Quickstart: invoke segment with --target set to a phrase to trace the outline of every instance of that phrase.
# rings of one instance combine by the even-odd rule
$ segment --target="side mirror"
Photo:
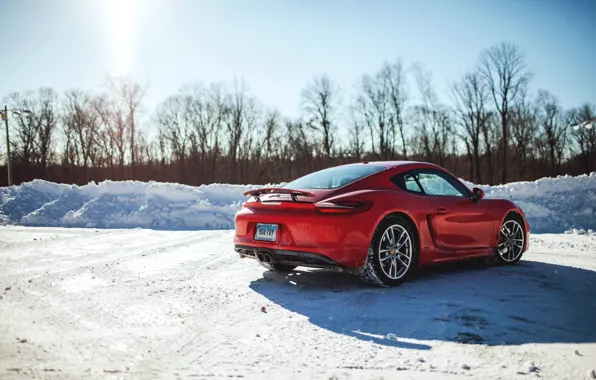
[[[485,194],[483,190],[479,188],[475,187],[474,187],[472,191],[473,195],[472,194],[472,199],[474,202],[475,203],[479,201],[480,199],[484,198]]]

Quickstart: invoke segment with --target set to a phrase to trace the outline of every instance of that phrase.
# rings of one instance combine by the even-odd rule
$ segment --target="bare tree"
[[[42,179],[46,177],[46,171],[53,154],[53,141],[58,122],[58,97],[54,90],[50,88],[41,88],[36,91],[28,91],[23,94],[15,93],[11,94],[10,98],[11,108],[31,110],[31,115],[19,114],[18,116],[11,145],[16,159],[24,165],[33,165],[39,169],[39,175]]]
[[[84,171],[86,171],[89,165],[95,165],[97,159],[99,126],[99,116],[92,106],[92,96],[89,94],[80,90],[70,90],[65,93],[63,105],[63,122],[67,138],[66,145],[74,155],[72,158],[77,160],[71,164],[82,165]]]
[[[194,103],[198,108],[195,113],[199,116],[200,123],[196,125],[200,128],[199,132],[199,136],[201,143],[205,147],[208,157],[211,182],[215,181],[216,175],[216,163],[220,156],[222,150],[221,143],[226,120],[229,110],[227,96],[226,96],[224,84],[219,83],[211,85],[208,92],[203,100]]]
[[[596,127],[589,128],[578,126],[577,125],[569,131],[574,142],[576,154],[578,155],[584,167],[584,172],[588,173],[592,171],[596,168]],[[571,125],[596,118],[596,107],[592,104],[586,103],[579,107],[569,110],[566,115],[566,125]]]
[[[416,138],[424,156],[430,161],[437,162],[440,166],[444,166],[444,161],[451,142],[454,137],[452,120],[449,109],[438,102],[437,98],[432,86],[432,81],[430,72],[426,70],[419,64],[414,64],[415,77],[421,97],[421,104],[414,106],[411,118],[412,123],[417,132]]]
[[[178,94],[168,98],[164,103],[159,106],[157,113],[157,120],[163,140],[168,142],[174,157],[178,162],[180,170],[180,180],[184,180],[186,175],[186,159],[193,132],[191,110],[188,104],[189,99],[182,95]]]
[[[93,99],[93,106],[100,119],[102,127],[99,136],[102,148],[111,169],[112,178],[116,177],[115,176],[114,166],[117,161],[119,169],[119,175],[123,176],[127,147],[127,138],[126,125],[121,111],[108,96],[104,95]]]
[[[237,82],[228,96],[227,107],[226,127],[228,142],[228,152],[232,167],[231,180],[235,182],[242,179],[244,173],[238,170],[239,162],[246,157],[248,153],[242,149],[243,142],[249,138],[249,131],[254,128],[258,120],[258,109],[256,100],[253,96],[249,94],[246,84],[242,82]]]
[[[352,126],[360,128],[361,124],[366,127],[369,133],[372,152],[378,159],[387,159],[395,156],[398,139],[401,143],[401,155],[407,160],[408,154],[405,130],[405,112],[408,95],[406,84],[405,72],[401,59],[397,59],[394,63],[385,63],[380,70],[372,75],[364,75],[358,82],[358,92],[354,104],[355,116],[359,123]]]
[[[188,173],[194,183],[198,184],[208,180],[204,176],[209,175],[208,179],[213,179],[213,173],[219,149],[220,133],[224,115],[227,111],[223,91],[223,86],[219,84],[214,84],[209,88],[200,83],[196,83],[181,88],[176,96],[180,107],[180,112],[184,113],[184,121],[191,130],[184,129],[184,136],[188,135],[189,154],[192,164],[196,169]]]
[[[390,98],[385,86],[381,79],[377,76],[364,75],[360,82],[360,93],[357,98],[358,111],[368,130],[370,135],[372,153],[379,159],[388,159],[392,154],[394,140],[393,142],[390,126]]]
[[[538,113],[537,119],[544,133],[543,138],[548,146],[549,154],[550,174],[554,176],[558,175],[558,171],[562,157],[566,140],[566,126],[563,124],[561,110],[557,100],[550,92],[541,89],[538,93],[537,103]]]
[[[283,145],[284,139],[282,135],[280,114],[276,109],[271,109],[266,112],[263,122],[261,144],[257,144],[254,149],[258,158],[255,159],[260,165],[257,176],[260,183],[273,181],[276,169],[275,162],[280,160],[283,154]]]
[[[383,80],[389,93],[389,99],[391,110],[390,125],[391,135],[394,139],[398,134],[402,145],[402,157],[407,160],[408,156],[405,135],[405,127],[404,118],[406,103],[408,99],[408,94],[406,86],[406,80],[402,60],[398,59],[393,64],[385,63],[379,74]]]
[[[12,123],[11,127],[12,131],[10,132],[11,140],[11,158],[25,165],[34,164],[34,158],[36,146],[35,142],[36,136],[36,125],[34,121],[30,116],[19,116],[16,123]],[[33,100],[30,93],[24,95],[15,92],[10,94],[8,98],[8,102],[12,108],[31,109],[33,106]]]
[[[504,184],[507,180],[507,162],[509,131],[509,120],[511,116],[510,109],[519,94],[521,89],[527,85],[531,77],[531,73],[527,69],[524,56],[517,46],[510,43],[501,43],[482,52],[481,56],[479,69],[481,74],[489,88],[493,98],[496,109],[500,116],[501,128],[501,180]]]
[[[302,92],[302,107],[306,115],[306,125],[319,134],[322,144],[322,150],[325,157],[331,157],[334,140],[334,134],[336,130],[335,123],[333,119],[339,105],[339,87],[326,75],[322,75],[315,78]]]
[[[37,109],[38,115],[37,140],[36,138],[38,153],[39,151],[39,164],[41,171],[41,178],[45,178],[48,163],[53,153],[52,144],[55,130],[57,129],[58,121],[58,97],[55,91],[50,88],[41,88],[38,92],[38,105]],[[35,112],[33,117],[35,118]]]
[[[453,84],[452,91],[453,97],[455,101],[455,110],[458,122],[462,127],[464,132],[462,138],[466,146],[469,153],[471,165],[471,182],[482,183],[481,166],[480,155],[482,132],[490,117],[490,113],[487,108],[488,100],[488,96],[487,89],[480,76],[477,72],[469,72],[464,75],[459,83]]]
[[[9,95],[7,101],[11,108],[24,108],[33,110],[32,116],[12,115],[10,123],[16,183],[35,178],[79,183],[90,180],[154,179],[195,185],[215,182],[280,183],[324,167],[367,159],[425,158],[451,170],[457,175],[469,174],[472,181],[492,184],[513,179],[529,180],[560,173],[578,174],[596,169],[596,128],[567,128],[568,124],[596,117],[595,106],[587,104],[563,113],[555,96],[542,90],[536,98],[528,96],[530,74],[518,49],[510,44],[502,44],[483,51],[477,70],[467,73],[451,86],[454,108],[440,102],[433,86],[430,72],[418,64],[405,71],[401,59],[383,64],[377,72],[359,78],[356,94],[347,107],[340,106],[338,87],[326,76],[315,77],[301,92],[302,117],[295,120],[285,118],[278,112],[262,106],[241,81],[229,86],[225,82],[186,85],[161,103],[151,121],[157,126],[155,137],[142,128],[142,105],[145,89],[128,78],[113,78],[98,96],[79,90],[66,91],[61,97],[49,88]],[[409,93],[405,80],[411,73],[418,91]],[[464,170],[460,169],[461,162],[471,162]]]
[[[352,157],[357,161],[360,161],[365,151],[365,139],[364,135],[366,123],[361,116],[358,111],[358,103],[351,105],[350,110],[350,125],[348,130],[349,134],[348,149],[348,154]]]
[[[139,109],[142,100],[146,92],[146,87],[143,87],[129,78],[110,78],[109,82],[112,100],[112,104],[115,109],[116,114],[124,124],[128,135],[130,159],[133,181],[135,178],[135,150],[135,139]]]
[[[510,127],[510,134],[515,145],[515,153],[520,179],[524,178],[526,170],[528,155],[532,152],[530,146],[534,139],[537,129],[536,108],[531,102],[527,94],[526,88],[521,88],[517,101],[511,106]]]
[[[280,113],[276,110],[271,110],[266,113],[264,124],[264,128],[265,134],[263,139],[264,143],[261,147],[262,151],[261,155],[267,159],[271,159],[279,156],[281,152],[282,142],[283,139],[280,133]]]

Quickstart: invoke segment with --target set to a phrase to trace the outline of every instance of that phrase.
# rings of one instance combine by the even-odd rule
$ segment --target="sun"
[[[110,72],[114,75],[128,75],[132,69],[134,56],[134,45],[135,9],[137,0],[104,0],[102,3],[106,14],[107,26],[109,33],[109,37],[111,64]]]

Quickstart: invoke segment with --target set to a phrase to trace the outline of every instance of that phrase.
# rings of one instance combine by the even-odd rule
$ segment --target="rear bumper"
[[[315,265],[328,265],[347,267],[359,267],[364,265],[370,243],[370,236],[376,222],[375,214],[370,212],[352,215],[348,214],[327,215],[318,213],[314,210],[300,210],[282,209],[276,210],[273,205],[266,209],[251,209],[243,208],[236,214],[234,244],[237,252],[249,257],[254,257],[254,251],[270,252],[284,262],[301,263],[300,266]],[[275,224],[278,226],[275,241],[263,241],[254,239],[257,223]],[[249,251],[244,254],[238,250]]]
[[[316,268],[326,268],[339,267],[343,266],[327,256],[315,253],[277,249],[273,249],[265,247],[256,247],[244,245],[235,245],[235,250],[242,257],[256,258],[256,254],[259,252],[267,252],[272,258],[272,262],[287,265],[292,265]]]

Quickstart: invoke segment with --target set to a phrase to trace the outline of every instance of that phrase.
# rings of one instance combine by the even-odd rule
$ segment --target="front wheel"
[[[512,265],[517,263],[521,258],[526,245],[526,235],[522,226],[524,222],[517,216],[510,216],[505,219],[500,230],[496,258],[499,263]]]
[[[364,281],[381,286],[397,286],[404,282],[417,266],[419,258],[418,237],[415,228],[409,220],[402,216],[398,215],[394,215],[387,218],[379,225],[375,231],[369,250],[366,263],[361,273],[361,277]]]

